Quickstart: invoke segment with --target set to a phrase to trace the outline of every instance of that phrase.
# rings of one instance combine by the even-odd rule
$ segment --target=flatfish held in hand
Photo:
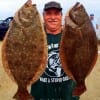
[[[13,97],[16,98],[18,100],[33,100],[31,95],[29,94],[27,90],[27,86],[33,83],[39,79],[40,75],[44,72],[47,60],[47,43],[45,34],[41,21],[40,16],[36,7],[36,5],[29,1],[27,1],[16,13],[11,23],[3,42],[2,51],[2,61],[5,69],[12,79],[16,82],[18,86],[18,90],[15,96]]]
[[[65,20],[64,27],[61,40],[60,47],[60,57],[62,65],[63,68],[66,74],[72,79],[76,82],[76,87],[73,92],[73,95],[80,95],[84,92],[86,91],[85,80],[88,74],[90,73],[94,66],[96,62],[98,53],[97,42],[96,34],[92,24],[86,11],[83,5],[79,3],[76,3],[69,11],[66,15]]]

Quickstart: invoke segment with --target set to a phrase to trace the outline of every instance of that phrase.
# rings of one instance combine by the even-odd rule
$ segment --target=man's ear
[[[63,15],[63,13],[61,12],[62,17]]]
[[[43,15],[44,17],[44,12],[42,13]]]

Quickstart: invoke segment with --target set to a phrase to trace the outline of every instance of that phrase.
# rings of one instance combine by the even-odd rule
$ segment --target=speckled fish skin
[[[31,96],[29,96],[27,90],[26,90],[28,85],[33,83],[37,81],[42,73],[44,72],[47,60],[47,45],[46,36],[41,22],[40,17],[35,4],[34,5],[26,3],[16,12],[16,13],[12,22],[11,22],[9,30],[8,30],[3,42],[2,51],[2,61],[5,69],[12,79],[17,82],[18,87],[18,91],[15,97],[18,100],[33,100]]]
[[[69,11],[66,15],[65,20],[65,22],[63,31],[60,46],[60,57],[62,65],[63,68],[66,74],[72,79],[76,82],[76,87],[73,92],[73,95],[80,95],[86,91],[85,80],[88,74],[90,73],[94,66],[96,62],[98,54],[97,41],[96,34],[92,24],[86,11],[83,5],[79,3],[76,3]]]

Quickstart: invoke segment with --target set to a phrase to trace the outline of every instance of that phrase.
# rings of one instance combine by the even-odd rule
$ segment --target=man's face
[[[60,28],[61,27],[62,19],[62,12],[57,9],[53,8],[50,9],[46,11],[44,11],[43,15],[45,26],[46,24],[46,28],[52,31],[54,31]]]
[[[90,15],[90,20],[94,20],[94,16],[92,15]]]

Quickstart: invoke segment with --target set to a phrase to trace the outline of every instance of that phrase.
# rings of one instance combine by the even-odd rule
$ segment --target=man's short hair
[[[59,10],[60,11],[62,11],[62,7],[61,7],[60,3],[53,1],[49,2],[44,5],[44,11],[49,10],[47,9],[55,8]]]

